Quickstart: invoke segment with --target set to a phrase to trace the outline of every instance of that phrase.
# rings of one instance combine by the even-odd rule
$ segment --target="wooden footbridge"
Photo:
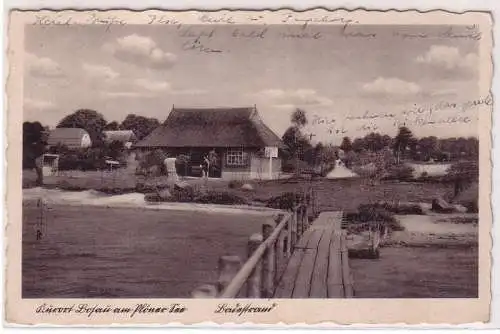
[[[305,202],[296,205],[291,211],[280,214],[265,222],[262,227],[262,234],[254,234],[248,240],[248,259],[244,262],[237,256],[224,256],[219,259],[219,277],[217,285],[203,285],[191,293],[193,298],[352,298],[354,293],[352,278],[350,271],[346,241],[346,233],[342,229],[343,212],[323,212],[319,215],[315,215],[315,206],[311,204],[310,196]]]
[[[274,298],[348,298],[353,296],[353,287],[349,267],[345,233],[341,230],[342,212],[323,212],[304,233],[297,244],[283,274],[280,278],[274,293]]]

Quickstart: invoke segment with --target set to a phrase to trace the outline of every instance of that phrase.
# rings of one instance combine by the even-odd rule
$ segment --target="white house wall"
[[[253,155],[251,161],[251,179],[269,179],[269,171],[270,159],[268,158]],[[277,158],[272,158],[271,175],[271,179],[278,179],[281,171],[281,159]]]

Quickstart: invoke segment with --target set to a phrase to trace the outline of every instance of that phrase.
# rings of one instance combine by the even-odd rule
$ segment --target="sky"
[[[25,38],[24,79],[24,120],[41,121],[43,125],[55,126],[64,116],[82,108],[93,109],[104,115],[108,122],[121,120],[132,113],[165,120],[173,106],[186,107],[227,107],[256,106],[263,120],[280,136],[290,124],[290,114],[297,108],[305,109],[309,122],[304,131],[316,141],[339,144],[343,136],[359,137],[371,132],[394,135],[401,124],[407,125],[417,136],[434,135],[440,137],[477,136],[477,109],[465,107],[469,101],[481,98],[478,94],[478,41],[472,38],[450,38],[444,32],[451,28],[443,26],[360,26],[343,31],[340,26],[323,25],[291,26],[282,25],[258,26],[215,25],[211,26],[163,25],[133,25],[119,26],[72,25],[66,26],[27,26]],[[467,31],[467,27],[453,27],[454,34]]]

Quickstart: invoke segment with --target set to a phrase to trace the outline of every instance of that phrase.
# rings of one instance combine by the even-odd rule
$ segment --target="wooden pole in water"
[[[221,293],[229,284],[239,270],[242,264],[242,262],[239,256],[226,256],[228,255],[220,257],[219,262],[219,276],[217,284],[218,293]]]
[[[262,271],[263,284],[262,285],[262,296],[266,298],[272,297],[274,290],[275,264],[275,242],[266,249],[263,256]],[[272,233],[275,227],[275,222],[271,218],[262,225],[262,230],[263,240],[267,240],[267,239]]]
[[[259,261],[254,268],[248,279],[247,284],[247,298],[261,298],[262,280],[262,261]],[[262,244],[263,240],[263,235],[255,233],[249,238],[247,251],[248,255],[248,258],[250,258],[258,247]]]

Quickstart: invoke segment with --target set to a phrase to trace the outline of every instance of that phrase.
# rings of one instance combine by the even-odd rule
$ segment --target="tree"
[[[57,128],[81,128],[85,130],[89,133],[92,143],[94,147],[102,146],[104,139],[103,131],[107,123],[103,115],[94,110],[86,109],[81,109],[65,117],[61,120],[57,126]]]
[[[306,137],[301,133],[300,129],[294,126],[290,126],[285,132],[282,137],[282,140],[285,147],[284,151],[286,158],[290,158],[294,157],[296,158],[303,159],[304,153],[312,147],[307,137]]]
[[[47,137],[45,129],[40,122],[23,122],[23,146],[22,159],[23,168],[31,169],[35,168],[37,175],[37,185],[43,185],[43,172],[40,158],[45,153]]]
[[[413,141],[414,143],[414,138],[412,133],[408,128],[403,126],[404,127],[400,127],[397,135],[394,140],[394,144],[393,149],[396,156],[397,163],[400,163],[401,154],[404,153],[409,146]]]
[[[346,136],[347,137],[344,137],[340,146],[340,149],[347,153],[351,151],[352,149],[352,143],[350,138]]]
[[[292,115],[291,118],[292,125],[293,125],[300,129],[304,127],[308,122],[307,118],[306,113],[303,109],[297,108]]]
[[[430,137],[424,137],[417,140],[417,152],[413,152],[418,156],[419,160],[424,160],[426,161],[435,156],[438,150],[438,141],[437,137],[433,136],[428,136]]]
[[[370,151],[375,152],[381,150],[384,146],[384,144],[382,140],[382,136],[378,133],[374,133],[372,132],[365,136],[364,140],[365,146],[366,149]]]
[[[322,160],[323,154],[325,150],[325,149],[324,145],[320,142],[318,142],[314,148],[313,150],[314,152],[314,163],[312,163],[316,166],[320,164]]]
[[[391,147],[393,141],[391,137],[388,135],[383,135],[381,139],[382,141],[383,147]]]
[[[297,108],[291,116],[291,125],[285,132],[282,138],[285,147],[284,152],[287,159],[293,158],[295,161],[295,170],[298,171],[300,165],[299,160],[304,160],[306,155],[309,157],[313,154],[310,151],[312,148],[310,141],[302,132],[303,127],[308,123],[306,113],[304,110]]]
[[[359,153],[365,150],[365,143],[364,138],[355,138],[352,144],[352,150],[357,153]]]
[[[121,128],[125,130],[132,130],[139,141],[147,136],[160,125],[159,119],[152,118],[148,118],[143,116],[139,116],[134,114],[129,114],[124,120],[121,125]]]
[[[105,152],[106,155],[115,160],[124,160],[123,157],[125,150],[124,143],[119,141],[113,141],[107,145]]]
[[[118,122],[114,121],[112,121],[105,126],[104,130],[107,131],[115,131],[120,130],[120,124]]]

